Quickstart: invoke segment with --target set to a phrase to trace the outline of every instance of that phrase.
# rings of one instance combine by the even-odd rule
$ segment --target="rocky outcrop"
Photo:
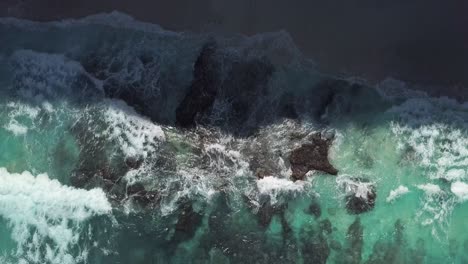
[[[188,92],[176,110],[176,122],[179,126],[187,128],[195,125],[195,119],[198,114],[201,114],[208,110],[213,104],[217,95],[221,83],[220,76],[220,71],[219,66],[215,58],[216,48],[216,42],[210,42],[205,44],[201,52],[194,65],[194,78]]]
[[[324,138],[319,134],[315,134],[310,137],[309,142],[303,144],[300,147],[293,150],[289,158],[289,161],[291,165],[292,175],[292,180],[303,180],[306,173],[312,170],[316,170],[324,172],[333,175],[337,175],[338,171],[330,162],[328,158],[329,150],[331,145],[332,139]]]
[[[360,178],[354,178],[350,180],[346,187],[346,209],[349,214],[359,214],[364,213],[370,211],[374,208],[377,195],[375,186],[370,182],[366,179]]]
[[[187,128],[194,127],[197,123],[213,125],[232,130],[230,132],[234,133],[241,129],[254,112],[259,100],[266,97],[268,81],[274,70],[274,66],[266,59],[262,58],[242,58],[218,48],[216,42],[212,41],[204,45],[195,63],[193,73],[193,80],[185,96],[176,109],[176,124],[181,127]],[[219,101],[221,105],[215,106],[215,101]]]

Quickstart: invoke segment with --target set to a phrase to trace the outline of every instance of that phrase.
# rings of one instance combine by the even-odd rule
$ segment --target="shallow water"
[[[186,130],[175,127],[175,110],[190,86],[194,64],[202,46],[215,36],[167,32],[154,25],[139,23],[124,15],[115,13],[78,20],[42,24],[13,19],[0,19],[0,35],[7,40],[0,43],[0,258],[3,263],[285,263],[466,263],[468,198],[467,172],[468,160],[468,106],[446,98],[431,98],[395,80],[388,80],[375,88],[356,80],[345,80],[353,86],[320,86],[321,80],[338,78],[319,74],[311,62],[304,59],[285,32],[252,36],[214,37],[222,50],[219,56],[220,72],[226,83],[236,77],[229,76],[230,58],[238,63],[249,58],[268,58],[276,69],[268,80],[266,95],[247,95],[248,100],[256,102],[243,123],[246,131],[236,131],[239,119],[230,119],[230,91],[223,91],[215,101],[208,125]],[[304,135],[321,130],[332,131],[335,136],[329,158],[339,172],[338,177],[311,171],[304,181],[291,181],[287,154],[303,142]],[[346,209],[346,197],[365,195],[372,187],[376,193],[375,208],[358,216]],[[297,117],[288,119],[275,114],[286,94],[291,94]],[[323,89],[334,89],[334,98],[316,118],[314,109],[321,104]],[[268,175],[258,180],[252,167],[253,160],[268,170]],[[223,84],[226,89],[237,87]]]

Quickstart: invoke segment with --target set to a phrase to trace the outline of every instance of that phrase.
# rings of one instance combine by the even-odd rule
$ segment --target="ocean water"
[[[397,80],[389,79],[376,86],[367,85],[365,81],[321,74],[312,61],[303,57],[286,32],[267,33],[248,37],[168,32],[156,25],[139,22],[123,14],[111,13],[75,20],[41,23],[9,18],[0,18],[0,254],[0,263],[369,263],[468,263],[468,104],[445,98],[432,98]],[[202,117],[197,128],[185,129],[176,125],[176,110],[192,83],[195,64],[203,46],[214,40],[218,47],[214,62],[222,83],[209,115]],[[303,143],[306,135],[318,131],[334,137],[328,158],[339,171],[337,177],[317,171],[309,172],[304,180],[292,181],[288,153]],[[243,82],[236,79],[243,71],[236,68],[244,62],[267,60],[274,69],[265,83],[253,82],[266,90],[261,93],[242,93]],[[370,190],[376,192],[375,207],[358,215],[347,210],[347,197],[365,197]],[[295,114],[283,115],[277,111],[285,105]],[[236,111],[236,99],[241,98],[242,114]],[[266,169],[264,177],[256,177],[257,168]],[[260,62],[254,69],[262,73]]]

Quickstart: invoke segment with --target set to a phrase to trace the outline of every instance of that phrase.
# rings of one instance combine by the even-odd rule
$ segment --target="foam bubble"
[[[40,108],[17,102],[10,102],[6,104],[6,108],[5,110],[8,114],[9,121],[3,127],[8,131],[12,132],[16,136],[23,135],[27,133],[30,127],[34,122],[40,111]]]
[[[458,181],[451,184],[451,192],[457,196],[460,200],[464,201],[468,200],[468,184],[463,182]]]
[[[144,158],[148,156],[148,154],[155,151],[158,143],[165,140],[165,135],[161,127],[153,123],[147,118],[136,113],[134,109],[121,100],[110,100],[106,99],[104,105],[104,119],[110,127],[104,132],[110,140],[117,140],[125,155],[130,157],[141,156]]]
[[[336,181],[339,186],[345,190],[345,194],[347,195],[352,194],[360,198],[367,199],[369,193],[371,193],[374,184],[373,182],[369,182],[361,181],[358,179],[354,179],[351,177],[346,175],[342,175],[344,176],[337,177]]]
[[[426,184],[418,185],[417,184],[417,188],[424,191],[427,195],[433,195],[442,193],[442,192],[441,188],[437,185],[429,183]]]
[[[10,122],[6,125],[3,127],[7,130],[11,132],[16,136],[23,135],[27,133],[28,129],[27,127],[18,123],[18,121],[14,120],[10,120]]]
[[[72,256],[72,250],[77,248],[85,222],[94,216],[109,214],[111,210],[111,206],[104,193],[101,189],[83,190],[62,185],[56,180],[49,179],[46,174],[41,174],[36,177],[29,172],[24,172],[20,174],[10,173],[4,168],[0,168],[0,216],[6,219],[11,230],[11,237],[17,244],[17,249],[15,255],[20,263],[74,263],[86,258],[87,251],[84,245],[80,245],[80,253]]]
[[[298,181],[294,182],[290,180],[282,178],[279,178],[271,176],[267,176],[257,181],[257,186],[260,194],[265,194],[270,196],[272,204],[277,201],[278,195],[282,194],[292,194],[299,193],[304,191],[305,187],[308,183],[303,181]]]
[[[409,189],[405,186],[400,185],[399,187],[394,190],[392,190],[386,200],[387,202],[391,202],[405,194],[409,192]]]

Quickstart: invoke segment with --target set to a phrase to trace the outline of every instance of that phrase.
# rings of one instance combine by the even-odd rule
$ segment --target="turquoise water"
[[[302,99],[294,101],[299,116],[295,120],[279,118],[261,124],[256,132],[247,136],[240,136],[220,127],[201,127],[189,130],[174,127],[175,110],[191,81],[193,65],[201,46],[210,36],[167,32],[154,25],[142,24],[120,14],[110,14],[80,20],[41,24],[11,19],[0,19],[0,34],[6,41],[0,43],[0,224],[0,259],[2,263],[375,263],[468,263],[467,184],[468,148],[468,106],[446,98],[432,98],[412,90],[395,80],[387,80],[375,88],[354,80],[358,88],[334,87],[335,97],[318,121],[307,111],[319,103],[317,85],[323,79],[337,78],[318,73],[311,62],[304,60],[285,32],[258,35],[249,38],[240,36],[219,38],[218,42],[226,49],[225,56],[266,56],[277,68],[268,84],[273,107],[285,90]],[[318,131],[332,131],[335,138],[328,158],[339,171],[338,177],[313,171],[303,181],[291,182],[287,154],[303,142],[306,135]],[[350,214],[346,208],[346,197],[369,191],[372,185],[377,195],[374,209],[358,215]],[[128,103],[108,97],[109,90],[117,93],[126,89],[134,90],[144,100]],[[254,158],[271,173],[262,179],[257,179],[251,165]],[[259,103],[254,113],[260,115],[260,109],[271,105]],[[217,101],[215,106],[222,112],[225,102]]]

